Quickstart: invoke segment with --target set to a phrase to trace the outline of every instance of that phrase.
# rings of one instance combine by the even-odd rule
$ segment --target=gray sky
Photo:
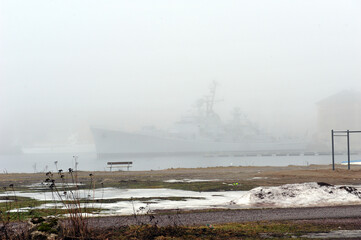
[[[302,133],[314,128],[316,102],[343,89],[361,90],[361,1],[309,1],[305,0],[293,1],[235,1],[207,0],[203,1],[135,0],[124,1],[64,0],[0,0],[0,129],[12,129],[17,132],[33,134],[56,130],[70,132],[93,125],[103,125],[122,129],[135,130],[144,125],[155,125],[162,128],[168,127],[189,109],[197,99],[205,95],[211,82],[215,80],[219,83],[218,98],[224,100],[217,104],[216,109],[224,120],[228,118],[233,107],[239,107],[253,121],[265,128],[286,129],[292,133]]]

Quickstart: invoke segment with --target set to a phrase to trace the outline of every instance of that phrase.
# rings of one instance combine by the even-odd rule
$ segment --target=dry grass
[[[119,187],[121,182],[139,182],[140,184],[146,182],[161,182],[172,179],[203,179],[214,180],[217,182],[236,182],[251,186],[278,185],[290,183],[311,182],[309,181],[322,182],[327,182],[333,184],[358,184],[361,180],[361,166],[352,166],[352,170],[347,170],[346,166],[337,166],[336,170],[332,171],[330,165],[312,165],[308,166],[268,167],[222,167],[200,168],[191,168],[187,169],[183,168],[152,171],[135,171],[101,172],[95,172],[94,177],[94,182],[98,186],[103,182],[105,187],[110,186],[115,186]],[[44,177],[44,173],[28,174],[30,173],[12,173],[8,174],[0,174],[0,187],[5,187],[12,183],[18,187],[22,185],[41,182]],[[89,181],[89,176],[90,172],[77,171],[77,181],[81,182],[85,182]],[[257,177],[257,179],[252,178]]]

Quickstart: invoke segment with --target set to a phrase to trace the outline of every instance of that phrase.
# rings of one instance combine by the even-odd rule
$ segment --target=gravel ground
[[[322,207],[300,208],[263,209],[231,210],[187,213],[151,215],[131,216],[117,216],[97,218],[90,219],[90,226],[96,228],[104,228],[138,224],[142,223],[147,224],[157,223],[159,226],[176,225],[181,225],[186,226],[197,225],[216,224],[242,222],[257,221],[288,220],[307,220],[318,219],[323,221],[332,219],[336,221],[340,219],[348,218],[361,223],[361,206],[336,206],[332,207]]]
[[[117,228],[121,226],[143,224],[153,224],[157,223],[158,226],[188,226],[212,224],[235,223],[258,221],[278,221],[287,220],[294,223],[301,223],[341,225],[347,229],[358,229],[361,224],[361,206],[335,206],[333,207],[290,208],[272,209],[221,210],[206,212],[192,212],[175,214],[141,215],[136,217],[132,216],[114,216],[95,218],[89,218],[89,227],[95,229],[102,229]],[[26,228],[27,222],[15,223],[10,224],[11,229],[17,233]],[[356,233],[345,231],[341,233],[332,233],[333,238],[350,238]],[[318,237],[312,235],[303,237]],[[0,222],[0,229],[2,225]],[[331,237],[324,237],[328,239]]]

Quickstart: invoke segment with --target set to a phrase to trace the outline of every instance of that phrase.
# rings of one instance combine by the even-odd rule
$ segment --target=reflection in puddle
[[[101,214],[112,215],[131,215],[136,211],[140,214],[144,214],[149,211],[157,210],[178,209],[196,209],[219,208],[226,208],[230,206],[232,200],[237,199],[246,193],[245,191],[211,192],[199,192],[179,190],[169,189],[130,189],[102,188],[104,189],[87,190],[67,191],[67,195],[73,195],[80,199],[95,200],[89,203],[82,203],[80,207],[95,208],[99,208],[104,209]],[[63,204],[59,202],[55,203],[54,200],[60,201],[61,199],[66,200],[66,197],[61,190],[58,195],[51,192],[43,192],[39,191],[27,192],[15,192],[16,196],[25,197],[29,197],[38,200],[50,202],[34,208],[44,209],[42,208],[64,208]],[[101,200],[111,200],[102,203]],[[71,197],[67,199],[75,199]]]
[[[220,181],[217,179],[208,180],[204,179],[171,179],[169,180],[165,180],[164,182],[172,183],[176,183],[178,182],[182,183],[187,182],[185,183],[198,182],[205,182]]]
[[[301,238],[306,238],[319,239],[317,238],[324,239],[339,239],[352,238],[356,238],[358,239],[361,235],[361,230],[336,230],[338,231],[333,231],[326,233],[310,233],[306,235],[302,235]]]

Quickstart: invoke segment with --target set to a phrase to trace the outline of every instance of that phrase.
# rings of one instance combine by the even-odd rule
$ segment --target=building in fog
[[[317,130],[317,142],[319,146],[323,146],[325,148],[330,148],[331,136],[331,130],[361,130],[361,93],[357,91],[351,90],[345,90],[330,96],[322,100],[317,103],[317,115],[318,119]],[[354,147],[356,143],[361,143],[361,135],[357,134],[352,136],[352,141]],[[343,143],[345,140],[336,140]],[[360,146],[356,148],[361,148],[361,144],[356,144]]]

